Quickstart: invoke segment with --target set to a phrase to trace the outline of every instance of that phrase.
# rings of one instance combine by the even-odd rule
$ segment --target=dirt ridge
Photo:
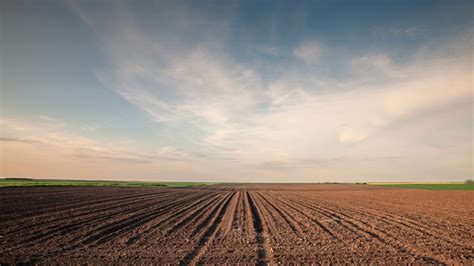
[[[0,211],[0,264],[36,263],[41,264],[129,264],[257,264],[261,265],[282,263],[323,264],[458,264],[474,265],[474,192],[430,191],[351,185],[326,184],[316,185],[293,184],[284,186],[275,184],[231,184],[197,188],[174,189],[152,188],[109,188],[105,187],[73,188],[6,188],[0,190],[0,199],[5,202]]]

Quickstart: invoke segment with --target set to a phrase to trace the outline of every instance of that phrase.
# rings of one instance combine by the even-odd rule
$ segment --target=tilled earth
[[[37,263],[41,264],[86,263],[178,264],[209,263],[327,263],[452,264],[474,264],[474,193],[470,191],[433,191],[410,189],[399,189],[359,185],[322,184],[318,185],[224,185],[201,188],[171,189],[137,188],[69,187],[0,188],[0,263]]]

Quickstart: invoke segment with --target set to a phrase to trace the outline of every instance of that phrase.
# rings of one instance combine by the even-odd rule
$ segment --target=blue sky
[[[252,181],[271,182],[364,181],[435,181],[464,180],[473,176],[473,111],[472,64],[473,5],[471,1],[117,1],[2,1],[1,6],[1,175],[64,178],[162,180]]]

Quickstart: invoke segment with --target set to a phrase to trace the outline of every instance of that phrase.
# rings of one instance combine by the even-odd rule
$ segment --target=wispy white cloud
[[[122,140],[114,140],[106,141],[85,137],[75,132],[64,122],[58,119],[44,116],[40,116],[39,121],[2,120],[2,130],[0,133],[0,142],[14,142],[34,145],[49,150],[55,150],[47,156],[54,156],[58,155],[67,156],[76,156],[84,158],[117,160],[135,162],[155,163],[164,160],[194,160],[196,157],[172,147],[165,146],[146,152],[136,150],[130,145],[130,141]]]
[[[397,27],[393,26],[389,27],[376,27],[372,29],[372,34],[375,38],[386,39],[402,38],[415,39],[424,34],[426,30],[422,27],[420,26],[416,26],[412,25],[414,26],[402,27]]]
[[[259,52],[263,53],[267,55],[275,56],[279,54],[280,53],[280,49],[276,46],[268,45],[258,45],[254,47],[252,47],[252,48]]]
[[[301,165],[309,166],[304,175],[319,174],[342,175],[349,173],[339,168],[345,164],[351,165],[350,170],[360,174],[367,174],[366,166],[367,158],[381,158],[371,175],[389,173],[393,158],[418,161],[420,157],[432,159],[433,150],[422,143],[415,144],[411,141],[423,135],[432,142],[456,143],[466,141],[465,130],[472,99],[472,69],[470,51],[461,39],[453,39],[427,53],[422,51],[403,61],[380,51],[346,59],[339,63],[347,68],[349,79],[339,79],[318,71],[318,65],[331,59],[331,49],[316,41],[305,41],[293,49],[293,54],[297,59],[284,63],[285,73],[273,73],[273,79],[265,81],[257,66],[248,65],[233,58],[219,39],[207,38],[196,43],[171,45],[159,37],[144,33],[127,10],[122,10],[117,14],[120,25],[114,25],[112,30],[80,11],[82,17],[103,39],[114,67],[110,73],[99,73],[99,79],[129,102],[147,113],[161,127],[170,127],[191,132],[189,136],[212,163],[230,161],[237,165],[257,165],[264,174],[276,167],[268,167],[277,164],[289,166],[297,174]],[[415,38],[422,31],[417,28],[389,29],[388,34],[395,37]],[[455,139],[438,137],[432,128],[441,128],[449,135],[459,131],[463,138]],[[451,128],[444,128],[449,121],[441,117],[444,112],[463,119]],[[179,158],[188,152],[165,148],[159,151],[172,154]],[[464,174],[467,170],[465,162],[470,158],[461,158]],[[433,120],[437,126],[422,124],[426,120]],[[415,130],[403,128],[402,123],[409,123]],[[386,131],[399,132],[395,136]],[[381,142],[386,149],[379,149]],[[305,71],[298,71],[308,65]]]
[[[320,43],[316,41],[306,41],[296,48],[294,51],[295,56],[299,59],[308,64],[316,64],[319,62],[322,55],[324,51],[324,49]]]

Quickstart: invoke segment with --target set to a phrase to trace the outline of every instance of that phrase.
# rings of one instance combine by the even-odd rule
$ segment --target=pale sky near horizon
[[[473,177],[473,1],[155,1],[149,0],[127,1],[7,1],[0,2],[0,177],[15,177],[141,180],[262,182],[383,181],[459,181]]]

